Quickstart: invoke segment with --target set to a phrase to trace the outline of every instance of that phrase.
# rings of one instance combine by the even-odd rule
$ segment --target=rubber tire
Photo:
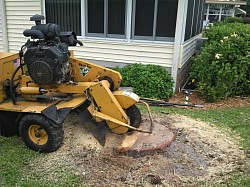
[[[27,146],[31,149],[36,151],[45,152],[52,152],[57,150],[61,145],[63,141],[64,137],[64,133],[62,125],[59,125],[56,127],[53,126],[48,119],[41,115],[35,114],[26,114],[21,120],[19,126],[19,131],[20,135]],[[39,145],[35,143],[29,138],[28,131],[30,126],[35,124],[41,126],[46,132],[48,136],[48,140],[46,144],[42,145]]]
[[[127,115],[130,119],[130,125],[136,128],[138,128],[141,123],[141,115],[140,111],[136,105],[134,105],[130,106],[130,107],[126,109],[126,113]],[[130,129],[127,131],[130,132],[134,130]]]

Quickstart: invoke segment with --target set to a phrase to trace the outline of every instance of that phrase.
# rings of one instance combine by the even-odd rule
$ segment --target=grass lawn
[[[197,109],[199,110],[193,109],[188,109],[172,107],[153,107],[152,110],[154,112],[160,112],[178,114],[185,115],[195,119],[199,119],[205,122],[209,122],[214,124],[220,127],[227,128],[231,129],[234,132],[238,134],[243,138],[241,142],[241,147],[242,145],[245,149],[250,150],[250,106],[247,106],[243,107],[233,108],[219,109],[207,110]]]
[[[230,129],[234,133],[240,135],[242,139],[239,146],[243,146],[242,147],[250,152],[250,106],[243,107],[233,108],[219,109],[207,110],[197,109],[199,110],[193,109],[187,109],[171,107],[153,107],[152,110],[154,112],[160,112],[174,114],[179,114],[188,116],[195,119],[199,119],[205,122],[209,122],[214,124],[220,127],[226,129]],[[243,173],[239,168],[239,171],[225,177],[221,179],[223,182],[218,186],[233,187],[250,187],[250,177],[249,173]],[[250,162],[245,166],[250,172]],[[208,185],[201,184],[201,186],[206,186]]]
[[[39,160],[39,157],[43,157],[43,154],[33,151],[27,148],[19,137],[4,137],[0,136],[0,187],[12,187],[16,186],[25,187],[31,187],[35,186],[40,187],[48,187],[46,186],[61,187],[76,186],[80,183],[80,179],[78,177],[74,176],[72,172],[66,168],[59,167],[57,168],[51,168],[50,172],[51,178],[44,176],[49,174],[42,173],[44,172],[39,173],[30,169],[30,164]],[[37,163],[42,165],[44,163]]]
[[[61,165],[56,168],[52,168],[46,176],[51,175],[51,177],[45,177],[43,172],[39,173],[30,169],[30,164],[39,161],[39,157],[43,157],[43,154],[29,150],[24,144],[19,137],[10,137],[8,138],[0,136],[0,186],[8,187],[17,186],[27,187],[34,186],[79,186],[82,182],[80,178],[74,175],[72,171],[68,168],[63,168]],[[245,107],[224,109],[208,110],[185,109],[170,107],[152,107],[152,112],[162,112],[166,113],[186,115],[196,119],[198,118],[206,122],[210,122],[224,128],[232,129],[235,133],[239,134],[243,139],[240,143],[241,146],[250,151],[250,106]],[[225,179],[225,186],[250,186],[250,180],[249,176],[242,174],[240,171]],[[38,163],[42,165],[44,163]]]

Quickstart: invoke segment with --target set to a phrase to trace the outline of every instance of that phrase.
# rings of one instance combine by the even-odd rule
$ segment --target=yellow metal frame
[[[91,101],[92,105],[88,109],[93,117],[97,120],[105,120],[110,129],[117,134],[123,134],[127,132],[129,128],[134,129],[136,128],[131,127],[129,118],[125,112],[125,110],[139,101],[139,97],[135,94],[124,91],[118,91],[122,78],[119,72],[82,60],[72,57],[70,59],[72,63],[71,75],[74,82],[48,85],[41,85],[34,83],[30,76],[18,74],[19,87],[15,90],[27,100],[23,101],[19,101],[15,104],[9,101],[0,103],[0,110],[9,111],[31,113],[40,113],[49,106],[55,105],[57,109],[66,108],[74,109],[83,104],[87,99]],[[7,55],[1,54],[0,73],[0,102],[4,100],[5,93],[1,93],[1,87],[3,89],[3,81],[10,78],[15,69],[12,60],[17,58],[18,54]],[[41,103],[36,101],[36,95],[48,95],[59,94],[61,93],[72,94],[72,99],[68,101],[53,101],[49,103]],[[114,90],[110,90],[111,85]]]
[[[10,80],[12,75],[15,70],[14,63],[13,61],[19,58],[19,55],[15,53],[10,53],[0,52],[0,102],[2,102],[5,98],[5,94],[4,90],[5,82],[6,80]],[[20,71],[17,75],[17,76],[20,75]]]
[[[70,59],[73,64],[74,68],[73,69],[73,76],[76,82],[94,82],[103,77],[108,77],[112,79],[114,84],[114,90],[117,90],[119,87],[121,83],[122,77],[120,73],[111,69],[100,66],[89,62],[84,60],[78,59],[74,57],[71,57]]]

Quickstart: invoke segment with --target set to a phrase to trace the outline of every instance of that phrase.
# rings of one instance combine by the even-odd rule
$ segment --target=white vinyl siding
[[[29,39],[23,36],[23,31],[26,29],[30,29],[35,23],[31,21],[29,21],[31,16],[32,16],[36,14],[41,14],[41,1],[39,0],[5,0],[6,12],[6,17],[8,37],[9,47],[9,52],[15,52],[19,51],[22,45]]]
[[[173,43],[156,43],[136,42],[132,41],[128,42],[126,41],[106,40],[84,39],[80,40],[84,43],[84,47],[70,47],[70,49],[73,49],[76,57],[95,61],[104,61],[117,63],[118,66],[120,62],[121,63],[128,64],[134,63],[151,64],[155,64],[160,65],[164,67],[171,68],[173,59]],[[6,0],[5,4],[6,6],[6,13],[8,34],[9,48],[9,52],[15,52],[19,51],[21,46],[29,39],[23,36],[23,31],[26,29],[30,29],[35,23],[29,20],[32,15],[37,14],[41,14],[41,0]]]
[[[195,53],[197,41],[196,41],[199,36],[200,38],[200,35],[197,35],[197,36],[187,41],[182,45],[181,46],[180,56],[179,61],[179,68],[182,68],[189,60],[193,55]]]
[[[0,9],[0,52],[4,51],[3,50],[3,41],[2,28],[1,14],[1,7]]]
[[[114,62],[121,63],[130,64],[134,63],[151,64],[156,64],[165,67],[169,68],[172,66],[173,56],[173,44],[152,44],[136,42],[109,41],[91,40],[85,39],[87,40],[82,40],[84,47],[71,47],[76,57],[91,60],[103,61]]]

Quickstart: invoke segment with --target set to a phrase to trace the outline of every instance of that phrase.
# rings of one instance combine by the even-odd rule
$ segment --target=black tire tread
[[[136,128],[138,128],[141,123],[141,115],[140,111],[136,105],[134,105],[130,106],[130,107],[126,109],[126,113],[127,115],[130,119],[130,125]],[[130,132],[134,130],[130,129],[127,131]]]
[[[21,119],[19,127],[19,132],[21,137],[28,147],[36,151],[45,152],[52,152],[57,150],[61,145],[63,141],[64,137],[64,132],[62,126],[62,125],[53,126],[48,119],[41,115],[35,114],[27,114]],[[38,145],[34,143],[29,139],[28,134],[28,129],[31,124],[38,124],[45,129],[49,137],[48,138],[48,142],[44,145]]]

